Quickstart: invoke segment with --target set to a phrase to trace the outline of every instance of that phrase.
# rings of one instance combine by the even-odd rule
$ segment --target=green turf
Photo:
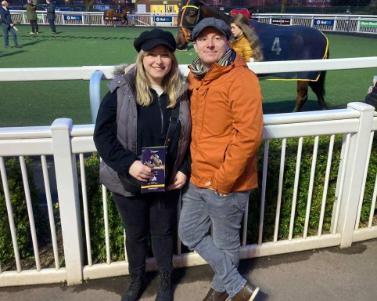
[[[67,66],[104,65],[114,65],[133,62],[137,54],[132,45],[134,38],[140,34],[146,28],[80,27],[58,27],[59,34],[55,36],[51,34],[49,28],[41,25],[39,37],[28,36],[29,26],[19,26],[19,41],[24,46],[20,49],[14,48],[6,49],[0,48],[0,67],[44,67]],[[57,117],[71,117],[75,123],[90,123],[90,113],[87,81],[37,81],[33,82],[0,82],[0,126],[48,125]],[[377,68],[370,69],[328,72],[326,86],[327,92],[326,101],[333,106],[345,104],[351,101],[362,100],[365,96],[367,87],[371,84],[372,77],[377,74]],[[377,56],[377,39],[373,38],[328,34],[330,42],[330,52],[332,58],[367,56]],[[289,112],[293,109],[296,88],[294,82],[282,82],[261,80],[264,99],[264,112]],[[177,56],[180,63],[185,64],[190,63],[194,56],[193,49],[189,51],[177,51]],[[309,101],[303,109],[307,110],[318,108],[314,100],[314,95],[310,94]],[[106,93],[105,83],[101,92]]]
[[[24,47],[20,49],[10,49],[5,50],[0,48],[0,57],[1,67],[59,67],[95,65],[114,65],[126,62],[132,62],[136,57],[136,52],[133,47],[133,40],[147,28],[135,27],[130,28],[128,27],[83,27],[61,26],[57,28],[58,34],[53,36],[48,27],[42,26],[40,30],[41,34],[37,37],[28,35],[30,28],[27,26],[20,26],[19,30],[20,42]],[[191,59],[186,52],[178,53],[178,57],[181,63],[190,63]],[[171,30],[174,34],[176,30]],[[10,42],[12,46],[11,38]]]

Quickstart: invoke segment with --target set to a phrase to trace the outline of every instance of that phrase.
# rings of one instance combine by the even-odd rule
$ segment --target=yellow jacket
[[[252,58],[253,52],[251,48],[250,44],[246,37],[243,35],[231,42],[231,46],[234,50],[239,55],[247,62]]]

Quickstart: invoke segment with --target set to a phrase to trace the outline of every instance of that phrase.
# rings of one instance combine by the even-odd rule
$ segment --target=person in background
[[[1,2],[0,13],[0,21],[2,28],[3,32],[3,36],[4,48],[9,48],[9,33],[11,33],[13,38],[15,48],[20,48],[17,38],[17,31],[12,20],[11,15],[8,9],[9,4],[5,0]]]
[[[49,23],[49,25],[53,34],[56,34],[55,17],[56,19],[55,12],[55,3],[52,1],[54,0],[46,0],[47,6],[47,19]]]
[[[188,158],[188,150],[191,128],[191,122],[186,87],[175,56],[176,43],[173,35],[169,32],[158,29],[142,32],[134,42],[134,47],[138,53],[135,65],[127,66],[109,85],[110,91],[104,98],[99,109],[94,132],[94,141],[102,160],[100,170],[100,181],[112,192],[114,200],[123,222],[126,234],[126,244],[131,282],[129,287],[122,297],[122,301],[133,301],[139,299],[145,287],[145,263],[148,252],[148,235],[150,234],[152,250],[157,262],[160,281],[156,301],[173,301],[173,294],[171,282],[173,265],[174,232],[177,221],[177,204],[181,190],[187,181],[189,169]],[[150,147],[167,145],[167,152],[165,165],[167,170],[166,181],[167,189],[163,192],[140,193],[140,184],[152,178],[152,169],[141,162],[142,147]]]
[[[251,189],[256,188],[258,183],[257,162],[257,153],[262,140],[263,124],[262,101],[259,83],[256,76],[230,46],[229,39],[231,35],[230,27],[222,20],[213,18],[204,18],[194,28],[191,34],[195,50],[198,56],[189,67],[191,71],[188,76],[192,124],[192,131],[190,148],[191,162],[191,175],[189,187],[182,197],[182,208],[179,223],[179,234],[183,243],[206,260],[213,270],[214,274],[211,288],[203,301],[240,301],[253,300],[260,289],[252,286],[240,274],[237,269],[240,256],[240,236],[241,222],[248,204]]]
[[[29,20],[32,30],[30,33],[32,35],[39,34],[38,28],[37,17],[36,9],[37,9],[36,5],[34,4],[32,0],[27,0],[27,4],[25,5],[27,18]]]
[[[373,84],[375,85],[371,87],[370,91],[365,98],[365,103],[366,103],[373,106],[375,109],[376,111],[377,109],[377,81]]]
[[[259,40],[253,29],[249,25],[249,21],[243,14],[239,14],[232,18],[231,23],[231,31],[233,36],[231,40],[231,46],[246,62],[253,61],[263,61],[263,56],[260,45]]]

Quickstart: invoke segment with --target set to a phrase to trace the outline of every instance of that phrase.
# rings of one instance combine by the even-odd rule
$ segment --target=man
[[[179,225],[179,234],[183,243],[200,254],[210,265],[215,273],[210,290],[204,300],[219,301],[229,300],[236,301],[253,300],[260,289],[252,287],[239,273],[237,269],[239,261],[241,222],[249,199],[250,191],[257,186],[257,152],[262,139],[263,121],[260,86],[256,75],[248,69],[246,64],[229,46],[230,28],[224,21],[213,18],[205,18],[194,27],[191,35],[198,58],[190,66],[189,81],[192,121],[192,138],[191,145],[192,173],[189,187],[183,196],[183,203]]]
[[[20,48],[20,46],[18,45],[16,28],[15,27],[12,21],[10,11],[9,13],[8,6],[8,2],[4,0],[4,1],[1,2],[0,13],[0,22],[2,27],[3,33],[4,48],[9,48],[9,33],[11,33],[13,38],[14,44],[16,48]]]
[[[51,0],[46,0],[47,6],[47,20],[48,18],[49,25],[53,34],[56,34],[55,17],[55,3]]]

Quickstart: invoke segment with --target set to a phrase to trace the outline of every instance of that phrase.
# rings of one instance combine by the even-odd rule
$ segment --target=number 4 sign
[[[272,45],[271,51],[276,53],[276,55],[280,55],[280,53],[282,50],[281,46],[280,45],[280,41],[279,37],[275,37]]]

